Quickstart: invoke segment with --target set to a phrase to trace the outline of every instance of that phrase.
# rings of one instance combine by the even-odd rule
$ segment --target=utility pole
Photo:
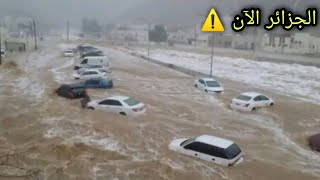
[[[148,23],[148,60],[150,60],[150,23]]]
[[[213,53],[214,49],[214,33],[212,33],[212,38],[211,42],[212,46],[210,47],[212,48],[211,51],[211,56],[210,71],[210,76],[212,79],[212,75],[213,63],[213,57],[214,51]]]
[[[69,21],[67,21],[67,39],[69,42]]]
[[[2,30],[0,27],[0,66],[2,63],[2,52],[1,54],[2,50],[1,52],[2,48],[2,39],[1,38]]]
[[[37,44],[37,39],[36,26],[34,18],[33,21],[33,30],[34,36],[35,46],[35,50],[37,50],[38,49]]]

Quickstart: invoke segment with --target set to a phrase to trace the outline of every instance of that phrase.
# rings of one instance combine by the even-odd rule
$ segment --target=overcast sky
[[[91,18],[97,18],[99,22],[104,24],[112,22],[129,22],[136,18],[143,18],[147,21],[151,21],[155,23],[193,24],[199,19],[198,15],[202,14],[206,14],[211,7],[217,7],[218,11],[221,12],[221,16],[225,16],[229,14],[235,15],[242,8],[258,2],[262,8],[272,8],[282,6],[280,5],[292,6],[300,0],[249,0],[0,0],[0,16],[11,15],[19,15],[30,16],[40,21],[45,21],[49,24],[60,25],[64,24],[68,19],[75,25],[80,23],[81,19],[86,17]],[[316,5],[320,5],[320,0],[301,0],[297,7],[301,9],[307,7],[311,4]]]

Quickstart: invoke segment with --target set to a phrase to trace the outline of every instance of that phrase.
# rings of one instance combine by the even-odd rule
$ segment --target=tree
[[[166,42],[168,38],[168,35],[166,30],[164,26],[162,25],[155,25],[153,29],[149,31],[150,42],[151,41],[153,41],[158,43],[162,42]]]
[[[88,34],[98,36],[101,34],[102,28],[99,24],[97,20],[95,19],[90,19],[84,18],[82,21],[82,32]]]

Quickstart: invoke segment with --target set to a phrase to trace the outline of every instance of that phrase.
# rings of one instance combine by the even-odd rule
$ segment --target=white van
[[[207,161],[216,163],[225,166],[232,166],[239,163],[243,161],[243,157],[242,152],[238,145],[231,141],[217,137],[208,135],[203,135],[198,137],[192,138],[182,138],[174,140],[169,144],[169,149],[186,155],[191,156]]]
[[[80,64],[77,64],[74,68],[75,70],[79,70],[78,69],[92,65],[99,65],[109,68],[110,66],[108,58],[105,56],[88,56],[90,57],[86,57],[81,60]]]

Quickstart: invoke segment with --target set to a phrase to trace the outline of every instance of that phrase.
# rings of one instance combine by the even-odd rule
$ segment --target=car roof
[[[250,96],[251,97],[255,97],[263,94],[256,92],[244,92],[246,93],[242,93],[241,95]]]
[[[125,96],[112,96],[114,97],[110,97],[106,99],[110,99],[122,101],[130,98],[131,97]]]
[[[215,79],[211,78],[201,78],[202,80],[207,81],[217,81]]]
[[[200,142],[211,145],[222,148],[227,148],[231,145],[235,143],[229,140],[224,139],[217,137],[209,135],[202,135],[198,137],[195,140],[195,141]]]

